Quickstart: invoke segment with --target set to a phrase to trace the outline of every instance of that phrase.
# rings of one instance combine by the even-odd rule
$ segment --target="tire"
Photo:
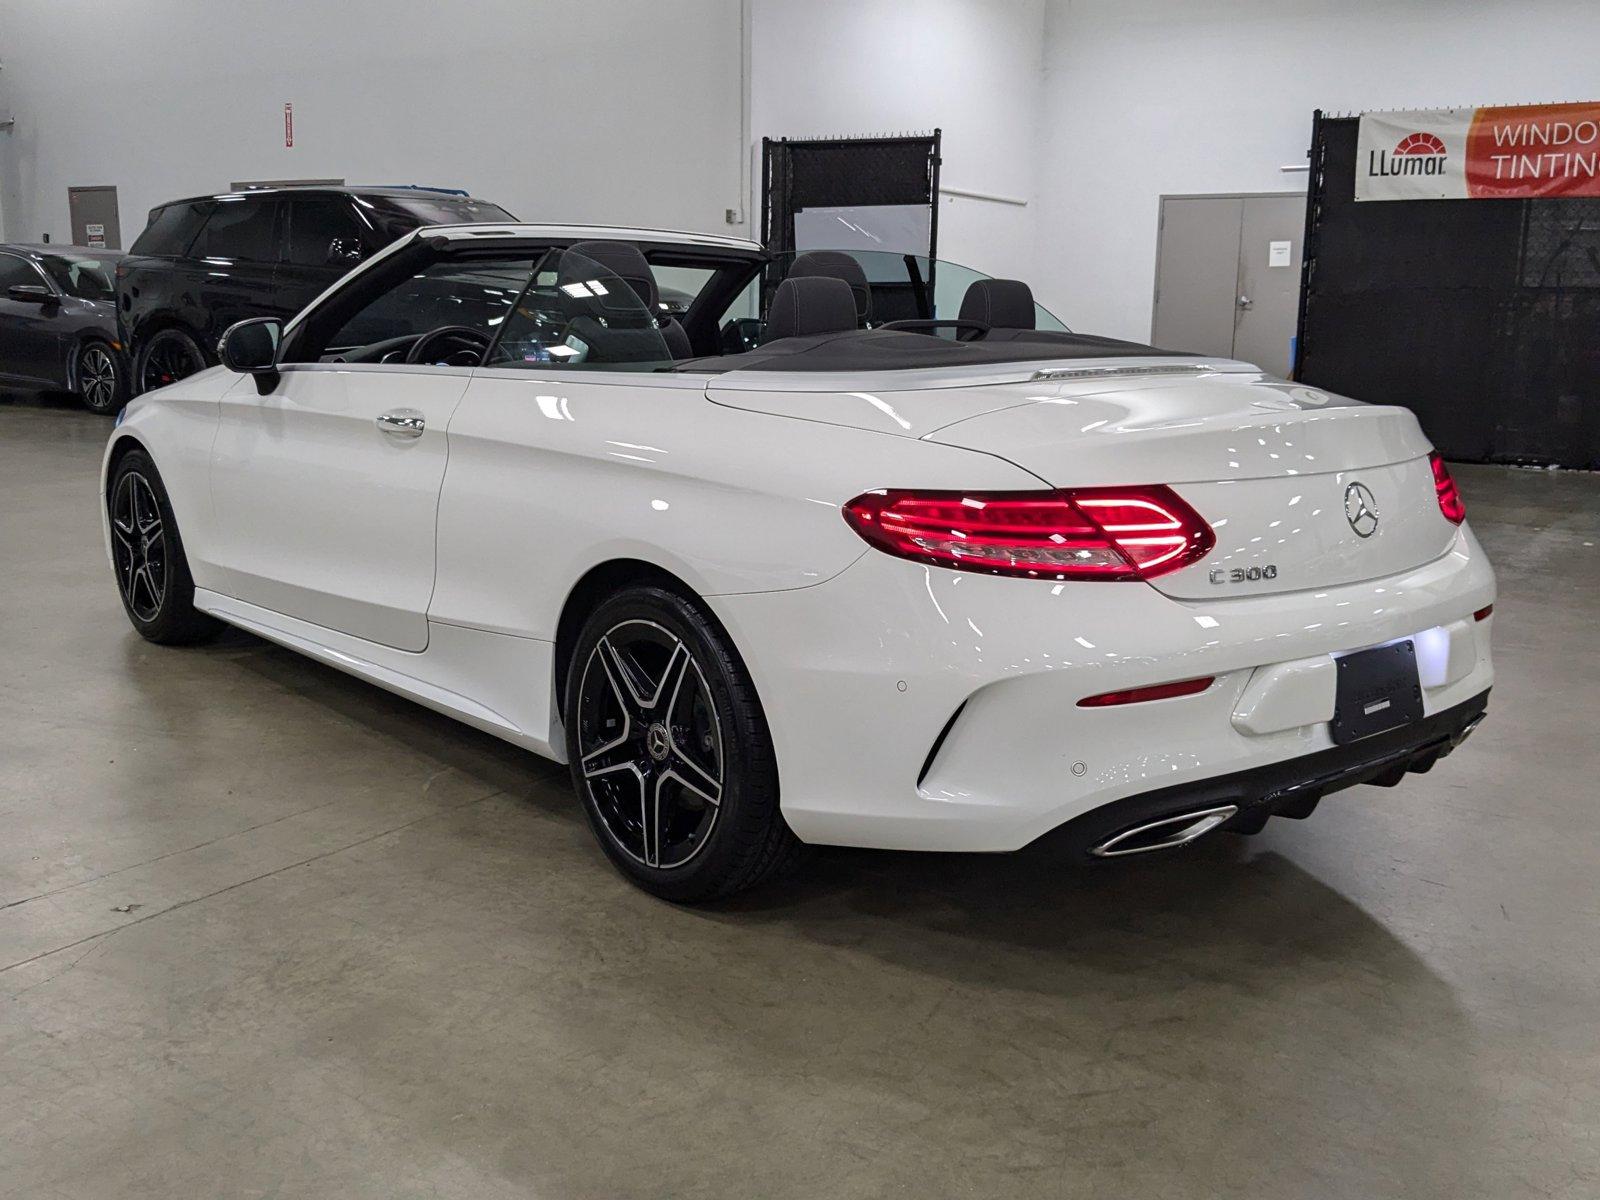
[[[598,842],[619,871],[645,891],[672,902],[695,902],[730,895],[768,881],[792,867],[805,851],[779,812],[777,768],[769,730],[749,674],[722,629],[696,603],[658,586],[633,586],[614,595],[595,608],[579,634],[567,676],[563,708],[573,782]]]
[[[103,415],[115,414],[124,404],[126,391],[126,371],[116,351],[104,342],[89,341],[79,348],[74,364],[73,380],[76,397],[91,411]]]
[[[143,450],[132,450],[119,460],[105,498],[111,531],[114,573],[125,611],[137,632],[150,642],[165,645],[191,644],[209,638],[220,624],[193,606],[194,586],[168,496],[152,460]]]
[[[133,383],[137,394],[143,394],[169,384],[205,369],[210,363],[199,343],[190,334],[179,328],[165,328],[155,332],[142,342],[136,356]]]

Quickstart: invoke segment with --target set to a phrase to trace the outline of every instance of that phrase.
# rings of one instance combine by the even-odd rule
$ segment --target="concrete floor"
[[[708,911],[667,907],[621,883],[592,844],[562,770],[243,634],[183,652],[146,646],[125,623],[99,543],[94,476],[108,424],[64,404],[0,400],[0,1197],[886,1197],[1592,1197],[1600,1193],[1600,686],[1600,477],[1480,468],[1459,471],[1474,523],[1501,570],[1496,632],[1500,676],[1488,723],[1454,758],[1397,790],[1357,789],[1253,839],[1223,838],[1171,862],[1077,875],[1038,855],[972,859],[827,851],[798,882]]]

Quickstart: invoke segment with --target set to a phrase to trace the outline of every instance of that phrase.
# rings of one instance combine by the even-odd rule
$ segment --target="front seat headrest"
[[[620,241],[594,240],[574,244],[569,247],[569,253],[583,256],[606,268],[629,285],[645,305],[652,316],[659,315],[659,292],[653,273],[642,252],[634,245]]]
[[[870,318],[871,304],[871,291],[862,265],[855,257],[846,252],[833,250],[815,250],[797,254],[790,267],[787,277],[829,277],[839,279],[849,285],[853,293],[858,324],[864,323]]]
[[[775,293],[767,315],[765,341],[774,341],[782,338],[853,331],[857,328],[855,300],[850,286],[838,278],[819,276],[795,278],[791,276],[780,283]]]
[[[959,319],[981,321],[995,328],[1035,330],[1035,303],[1030,288],[1023,281],[1004,279],[981,279],[972,283],[966,290],[959,313]]]

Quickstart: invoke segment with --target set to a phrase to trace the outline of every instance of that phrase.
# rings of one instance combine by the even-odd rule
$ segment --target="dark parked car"
[[[355,264],[422,225],[512,221],[513,217],[500,207],[459,193],[411,187],[305,187],[252,190],[174,201],[151,210],[149,223],[117,268],[118,321],[133,364],[133,389],[136,393],[164,385],[216,363],[215,344],[223,331],[240,319],[269,316],[287,320]]]
[[[117,326],[113,273],[119,252],[70,246],[0,245],[0,386],[74,392],[92,411],[117,412],[125,399],[126,368]]]

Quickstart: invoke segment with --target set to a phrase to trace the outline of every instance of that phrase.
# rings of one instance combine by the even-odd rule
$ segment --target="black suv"
[[[133,392],[138,393],[175,381],[216,362],[216,340],[233,323],[248,317],[274,316],[286,321],[355,264],[422,225],[514,221],[504,209],[457,192],[410,187],[303,187],[258,189],[174,201],[151,210],[149,224],[117,266],[117,319],[123,342],[131,351]]]

